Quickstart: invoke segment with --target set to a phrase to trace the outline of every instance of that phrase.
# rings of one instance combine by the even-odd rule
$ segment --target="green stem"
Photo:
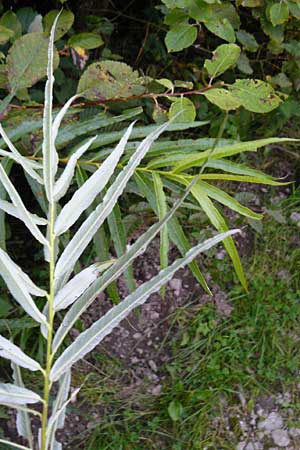
[[[55,258],[55,237],[54,233],[55,211],[55,204],[50,202],[49,219],[49,248],[50,258],[49,265],[49,284],[48,307],[48,329],[47,342],[46,365],[44,376],[44,400],[42,416],[41,441],[41,450],[46,450],[46,435],[49,407],[49,396],[52,384],[50,380],[50,372],[53,358],[52,349],[53,332],[54,312],[53,308],[54,294],[54,280]]]

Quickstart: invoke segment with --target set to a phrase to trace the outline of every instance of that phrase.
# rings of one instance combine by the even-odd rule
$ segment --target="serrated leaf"
[[[8,359],[14,363],[20,366],[28,369],[32,371],[37,371],[42,369],[39,363],[28,356],[18,347],[14,344],[2,336],[0,336],[0,357]]]
[[[0,249],[0,273],[12,295],[28,314],[35,320],[40,323],[45,323],[46,319],[39,311],[29,293],[40,296],[45,296],[46,293],[35,285],[25,273],[11,259],[6,252]]]
[[[79,81],[77,92],[89,100],[100,100],[116,98],[125,98],[134,95],[140,95],[145,92],[145,88],[142,83],[142,80],[139,76],[138,72],[133,70],[130,66],[122,62],[114,61],[103,61],[93,63],[86,69]]]
[[[197,37],[197,28],[188,23],[181,23],[172,27],[167,33],[165,38],[165,42],[168,50],[168,52],[177,52],[182,50],[192,45]]]
[[[55,381],[77,361],[83,357],[99,344],[105,336],[109,334],[132,310],[141,305],[147,300],[152,293],[156,292],[166,283],[170,280],[176,271],[191,262],[199,254],[209,249],[223,240],[238,232],[238,230],[232,230],[216,236],[194,247],[182,258],[177,260],[170,266],[163,270],[149,281],[140,286],[137,290],[120,303],[112,308],[112,309],[97,321],[88,329],[79,335],[75,340],[62,354],[56,361],[51,369],[50,380]]]
[[[54,310],[57,311],[65,309],[76,301],[93,282],[98,278],[99,274],[103,272],[116,261],[113,260],[102,263],[96,263],[88,267],[77,274],[57,293],[54,299],[53,306]]]
[[[74,14],[69,10],[64,9],[60,12],[59,10],[51,10],[45,15],[43,19],[44,27],[44,31],[49,34],[56,18],[59,14],[59,18],[56,25],[54,41],[56,41],[65,35],[69,30],[72,26],[74,21]]]
[[[56,283],[65,274],[72,269],[75,263],[100,227],[111,212],[119,197],[122,193],[128,181],[133,174],[136,168],[153,143],[168,126],[169,122],[157,128],[154,132],[148,135],[140,144],[135,152],[130,159],[127,165],[117,177],[115,181],[110,187],[105,195],[103,200],[81,226],[63,252],[56,265],[55,274]],[[59,227],[55,227],[55,233],[57,229],[63,230],[68,217],[64,217],[63,221],[59,222]],[[78,212],[78,203],[73,206]],[[107,158],[102,166],[103,168],[108,160]],[[72,209],[73,218],[75,213]],[[58,219],[62,214],[64,207]],[[101,178],[104,178],[103,173]],[[123,146],[121,143],[118,145]]]
[[[184,122],[192,122],[195,120],[196,116],[196,110],[194,105],[192,101],[184,97],[180,97],[180,98],[174,101],[171,106],[168,114],[169,118],[170,119],[174,118],[174,121],[183,123]]]
[[[209,101],[217,106],[222,109],[227,111],[232,110],[238,109],[241,105],[241,103],[238,98],[237,98],[229,91],[225,89],[219,88],[213,88],[203,92],[203,94]]]
[[[230,68],[234,66],[236,63],[240,54],[240,49],[238,45],[232,44],[223,44],[218,46],[214,52],[211,60],[206,59],[204,65],[204,66],[208,73],[212,80],[213,79],[220,75]]]
[[[275,26],[280,25],[286,22],[289,18],[289,8],[287,4],[283,1],[281,0],[277,3],[274,3],[270,8],[269,15],[270,13],[270,19],[274,27]]]
[[[14,205],[17,208],[20,219],[21,219],[30,231],[35,238],[44,245],[48,245],[48,242],[42,234],[33,220],[31,213],[29,213],[22,201],[21,198],[11,182],[4,169],[2,165],[0,165],[0,180],[3,186],[6,190]]]
[[[31,447],[33,447],[33,437],[30,418],[28,411],[24,410],[19,410],[21,411],[17,411],[16,423],[17,429],[19,436],[24,437],[28,442]],[[22,378],[21,371],[20,367],[13,363],[12,362],[13,378],[16,385],[21,388],[25,388]],[[25,403],[25,408],[27,407],[27,403]]]
[[[11,91],[15,91],[18,89],[26,88],[30,87],[46,75],[47,69],[48,55],[47,51],[48,47],[48,38],[42,33],[31,33],[21,37],[15,41],[9,52],[7,59],[8,71],[8,79]],[[55,49],[54,54],[54,67],[58,67],[59,58],[58,53]]]
[[[254,52],[258,50],[259,45],[253,35],[244,30],[238,30],[236,33],[237,39],[242,45],[244,48],[246,50],[250,52]]]
[[[229,89],[232,93],[241,103],[244,108],[250,111],[260,113],[266,113],[271,111],[279,106],[282,101],[276,93],[271,85],[265,82],[260,80],[245,79],[243,80],[236,80],[235,83],[230,86]]]
[[[79,33],[72,36],[68,41],[68,45],[72,47],[79,47],[85,49],[94,49],[104,45],[104,42],[102,38],[99,34],[90,32],[82,32],[84,33]]]
[[[54,186],[54,190],[53,193],[55,202],[63,197],[66,193],[69,187],[74,175],[74,173],[78,159],[87,151],[96,138],[95,136],[80,146],[71,156],[68,161],[67,165],[64,170],[60,177],[56,182]]]
[[[89,207],[108,182],[114,171],[124,151],[133,127],[134,123],[130,125],[119,143],[111,154],[97,170],[74,194],[71,199],[62,209],[55,222],[54,231],[57,236],[63,233],[71,227],[82,213],[85,210]]]

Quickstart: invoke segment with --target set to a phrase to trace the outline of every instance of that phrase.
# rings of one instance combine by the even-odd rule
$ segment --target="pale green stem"
[[[46,364],[44,376],[44,401],[42,417],[41,440],[41,450],[46,450],[46,434],[48,417],[49,403],[49,396],[51,388],[50,373],[53,358],[52,349],[53,332],[54,312],[53,306],[54,296],[54,280],[55,258],[55,237],[54,233],[55,211],[55,203],[50,203],[49,218],[49,251],[50,255],[49,270],[49,284],[48,307],[48,321],[49,325],[48,330],[47,343]]]

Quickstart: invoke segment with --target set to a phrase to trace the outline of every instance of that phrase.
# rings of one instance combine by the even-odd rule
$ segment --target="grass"
[[[286,223],[278,223],[269,215],[264,218],[262,233],[255,236],[252,255],[245,264],[249,282],[249,292],[245,293],[234,281],[231,267],[227,259],[220,261],[210,258],[208,263],[214,278],[220,280],[220,287],[227,293],[233,308],[232,314],[228,318],[220,316],[213,305],[201,305],[196,297],[190,303],[177,310],[170,319],[173,358],[164,369],[167,376],[161,395],[157,398],[143,396],[121,402],[116,400],[118,389],[118,377],[123,369],[109,371],[105,389],[95,372],[83,394],[89,402],[98,400],[105,415],[93,430],[85,448],[89,450],[162,450],[233,449],[239,438],[240,431],[237,416],[242,409],[251,410],[258,395],[287,390],[295,396],[292,407],[298,415],[300,406],[295,387],[300,382],[299,367],[300,285],[298,277],[300,266],[299,229],[290,219],[291,212],[300,209],[300,193],[296,191],[277,206]],[[104,360],[102,366],[107,367]]]

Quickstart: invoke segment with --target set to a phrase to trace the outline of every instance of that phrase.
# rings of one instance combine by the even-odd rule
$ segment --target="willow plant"
[[[190,263],[199,254],[227,238],[239,230],[233,230],[217,235],[194,247],[183,257],[140,286],[83,332],[65,349],[62,345],[65,338],[77,320],[103,290],[121,275],[137,256],[142,254],[151,240],[166,227],[167,222],[190,191],[191,185],[186,189],[185,194],[163,217],[135,241],[119,259],[91,265],[72,277],[74,266],[102,224],[109,216],[132,175],[151,145],[169,125],[164,123],[142,141],[128,162],[108,188],[102,200],[85,220],[81,221],[75,233],[63,250],[59,251],[59,240],[91,205],[108,183],[118,164],[134,125],[130,125],[113,151],[93,175],[59,208],[59,202],[66,194],[72,181],[77,160],[89,147],[95,138],[86,140],[72,156],[58,178],[58,156],[55,146],[55,142],[61,121],[75,97],[71,98],[53,120],[52,114],[53,68],[53,46],[56,20],[50,33],[43,124],[43,158],[42,165],[19,154],[1,126],[0,132],[9,150],[4,152],[6,157],[21,165],[24,171],[44,188],[48,204],[48,217],[42,218],[29,212],[2,165],[0,165],[0,180],[11,201],[0,200],[0,208],[21,220],[44,249],[45,258],[49,266],[49,287],[48,292],[37,286],[4,250],[0,250],[0,273],[13,297],[31,318],[39,323],[41,332],[46,342],[45,362],[43,366],[5,337],[0,336],[0,356],[11,361],[14,383],[0,383],[0,403],[17,410],[17,429],[19,436],[27,442],[26,446],[1,439],[0,442],[20,449],[59,450],[63,447],[55,438],[56,430],[64,427],[66,408],[76,391],[70,396],[71,367],[93,349],[136,307],[144,303],[152,293],[158,291],[173,275],[180,268]],[[21,368],[39,372],[43,378],[44,388],[43,394],[27,389],[22,380]],[[31,426],[31,414],[40,416],[41,425],[38,436],[34,436]],[[55,332],[54,319],[58,311],[66,312],[63,319]],[[33,300],[34,296],[45,298],[45,305],[42,312]],[[59,383],[54,399],[50,402],[50,392],[55,382]],[[31,405],[40,403],[40,407],[32,409]],[[44,233],[39,230],[42,226],[48,230]]]

